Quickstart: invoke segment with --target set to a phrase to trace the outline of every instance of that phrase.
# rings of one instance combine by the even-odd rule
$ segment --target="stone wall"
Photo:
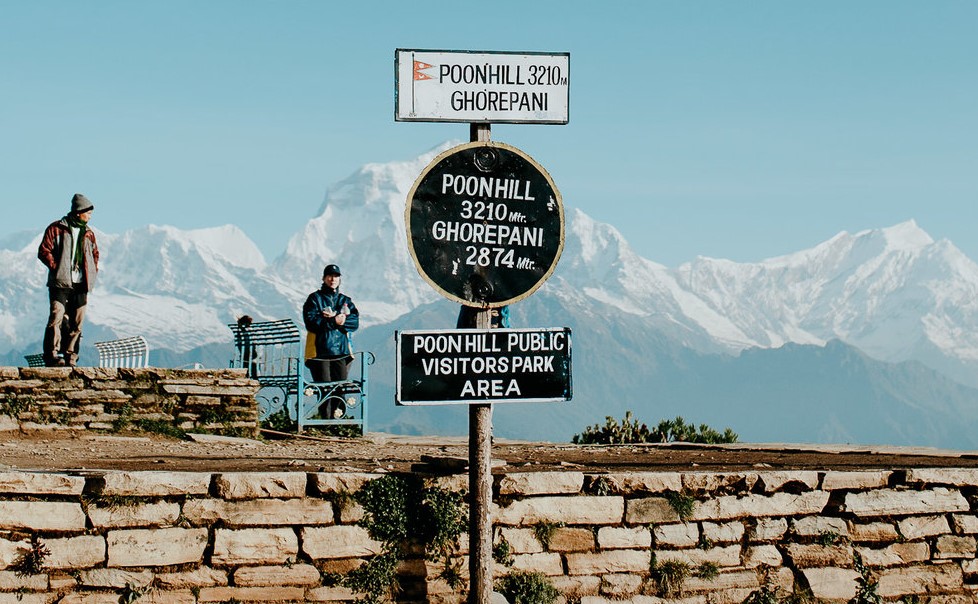
[[[594,604],[616,602],[697,604],[739,602],[764,587],[783,596],[806,593],[825,602],[845,602],[866,588],[888,601],[957,603],[974,602],[978,584],[976,540],[978,533],[978,469],[914,469],[910,470],[644,473],[512,472],[495,476],[494,539],[509,543],[511,566],[495,564],[497,577],[517,569],[541,572],[561,591],[561,601]],[[328,585],[330,576],[346,574],[381,547],[357,525],[364,512],[347,496],[377,474],[345,473],[216,473],[120,472],[42,473],[0,471],[0,602],[86,604],[129,602],[347,602],[357,597],[346,588]],[[437,576],[435,565],[418,558],[401,564],[402,601],[460,602],[464,599]],[[25,572],[24,555],[33,547],[50,551],[34,574]],[[467,475],[434,478],[444,489],[463,490]]]
[[[114,432],[133,426],[149,431],[159,431],[171,427],[189,431],[204,431],[222,435],[257,436],[257,408],[255,400],[258,383],[245,377],[245,369],[205,370],[98,368],[85,367],[33,368],[0,367],[0,431],[21,429],[25,431],[98,430]]]

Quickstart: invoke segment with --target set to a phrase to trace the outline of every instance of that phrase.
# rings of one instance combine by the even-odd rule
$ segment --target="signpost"
[[[566,124],[569,119],[569,53],[512,53],[398,49],[395,53],[395,121],[410,121]]]
[[[571,374],[571,332],[569,328],[544,328],[540,329],[475,329],[431,331],[401,331],[396,334],[396,347],[399,360],[396,371],[396,404],[401,405],[427,405],[498,402],[560,402],[570,400],[572,395]]]
[[[549,174],[530,157],[514,147],[500,143],[473,142],[449,149],[434,159],[424,170],[409,194],[405,214],[409,232],[409,248],[422,275],[441,294],[461,304],[485,307],[496,307],[510,304],[531,294],[551,275],[563,249],[564,218],[561,197]]]
[[[571,331],[566,328],[520,329],[489,329],[489,309],[507,305],[533,293],[553,272],[564,245],[564,219],[561,197],[547,171],[516,147],[490,142],[490,123],[569,123],[569,53],[512,53],[397,49],[395,53],[395,121],[470,122],[470,143],[445,151],[424,169],[409,193],[404,216],[410,251],[421,276],[442,295],[464,305],[478,308],[475,329],[430,332],[406,331],[397,333],[398,405],[469,404],[470,525],[469,530],[470,604],[489,604],[492,592],[491,457],[491,415],[493,402],[565,401],[571,399]]]

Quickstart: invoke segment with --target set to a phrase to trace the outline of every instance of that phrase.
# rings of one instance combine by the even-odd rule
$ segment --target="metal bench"
[[[362,435],[367,433],[368,366],[375,362],[375,357],[370,351],[354,352],[350,368],[349,379],[335,382],[318,382],[306,381],[301,412],[299,416],[299,432],[306,426],[345,425],[360,426]],[[333,418],[322,418],[321,408],[335,413]]]
[[[33,354],[25,355],[24,357],[28,364],[28,367],[44,367],[45,365],[44,355],[39,353],[37,354]]]
[[[143,368],[149,366],[149,351],[147,342],[141,335],[131,337],[94,343],[99,355],[99,367],[134,368]]]
[[[235,354],[229,366],[246,369],[247,376],[259,381],[260,387],[257,397],[259,421],[263,421],[284,408],[300,433],[308,426],[337,425],[360,425],[364,434],[367,430],[366,398],[367,388],[366,365],[375,362],[372,353],[357,353],[360,363],[352,373],[353,379],[340,382],[318,383],[305,380],[304,353],[304,333],[291,318],[247,324],[228,323],[234,337]],[[344,409],[342,417],[318,418],[320,406],[325,404]]]

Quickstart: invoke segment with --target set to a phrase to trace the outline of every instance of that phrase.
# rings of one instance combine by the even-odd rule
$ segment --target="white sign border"
[[[535,403],[557,402],[561,403],[573,401],[573,359],[572,355],[573,345],[572,330],[568,327],[548,327],[544,328],[510,328],[419,330],[395,330],[395,406],[402,407],[486,404]],[[402,334],[412,335],[419,334],[457,334],[461,332],[497,333],[520,332],[544,333],[553,332],[562,332],[568,335],[567,341],[568,345],[567,354],[571,367],[568,377],[568,398],[558,397],[515,399],[469,399],[402,402],[401,393],[402,375],[400,346]]]
[[[438,155],[425,167],[412,186],[406,199],[404,215],[407,245],[416,269],[421,277],[437,292],[446,298],[462,305],[473,306],[475,302],[457,296],[453,293],[444,289],[428,275],[417,255],[411,227],[411,213],[417,191],[429,173],[448,157],[471,148],[483,147],[504,149],[519,156],[533,166],[548,182],[557,205],[560,227],[558,248],[550,265],[544,275],[527,291],[511,298],[485,304],[490,308],[497,308],[523,300],[534,293],[552,276],[563,253],[566,241],[566,217],[563,206],[563,197],[548,171],[527,153],[516,147],[497,141],[478,141],[461,144],[448,149]]]
[[[413,49],[395,48],[394,63],[395,84],[394,91],[394,122],[472,123],[523,124],[540,124],[565,125],[569,123],[570,117],[570,52],[552,52],[530,51],[520,52],[500,51],[430,49]],[[555,57],[566,57],[567,67],[566,101],[565,99],[566,115],[561,119],[530,119],[526,118],[512,119],[479,119],[443,117],[405,117],[400,114],[399,109],[401,83],[400,79],[399,58],[399,53],[433,53],[471,55],[496,55],[514,57],[530,57],[534,56]]]

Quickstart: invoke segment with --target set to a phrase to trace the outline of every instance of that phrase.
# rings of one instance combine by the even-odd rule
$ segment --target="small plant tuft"
[[[562,523],[558,523],[542,522],[534,525],[533,530],[537,539],[545,549],[549,550],[550,543],[557,529],[561,528],[565,525]]]
[[[171,437],[171,438],[182,439],[186,438],[186,432],[167,420],[159,419],[142,418],[135,421],[134,424],[140,431]]]
[[[446,563],[444,569],[439,573],[438,578],[444,580],[449,587],[454,590],[460,590],[464,584],[462,569],[462,562],[458,561],[457,563]]]
[[[32,535],[30,547],[21,553],[11,567],[18,577],[25,577],[37,575],[42,573],[44,565],[44,561],[51,553],[44,543],[35,535]]]
[[[493,558],[495,562],[505,566],[510,567],[514,564],[515,559],[512,550],[511,544],[504,537],[500,537],[500,540],[493,546]]]
[[[826,547],[838,544],[845,539],[838,533],[831,531],[823,531],[818,534],[815,539],[816,544]]]
[[[332,587],[342,585],[345,579],[342,574],[330,572],[321,572],[321,585],[325,587]]]
[[[126,582],[119,600],[119,604],[132,604],[138,601],[140,597],[147,593],[150,589],[149,586],[141,587]]]
[[[671,492],[667,492],[667,500],[671,507],[677,514],[680,520],[684,522],[688,521],[693,515],[696,503],[696,499],[693,496],[683,492]]]
[[[849,602],[849,604],[882,604],[882,598],[877,592],[878,581],[873,581],[871,571],[864,564],[861,556],[858,552],[854,552],[853,556],[854,562],[854,567],[860,576],[857,580],[857,590],[855,595]]]
[[[324,437],[345,438],[358,438],[362,437],[362,427],[358,425],[342,424],[336,425],[322,425],[308,428],[309,433],[315,435]],[[344,417],[349,420],[349,415]]]
[[[287,410],[284,406],[277,411],[271,414],[259,424],[261,428],[281,432],[291,433],[297,431],[297,422],[290,417]]]
[[[131,403],[127,402],[119,409],[117,416],[112,423],[112,432],[118,432],[123,431],[129,428],[133,421],[134,412]]]
[[[559,592],[543,574],[538,572],[514,571],[501,578],[496,584],[496,588],[506,599],[511,604],[553,604],[559,596]]]
[[[136,496],[120,495],[100,495],[96,498],[89,501],[89,505],[93,504],[97,507],[102,508],[128,508],[135,507],[144,501],[142,498]]]
[[[780,590],[780,587],[764,584],[762,587],[750,593],[742,604],[780,604],[781,602],[778,594]]]
[[[688,580],[692,573],[691,568],[687,563],[681,561],[671,560],[660,564],[656,564],[652,571],[652,575],[659,589],[659,595],[665,597],[672,597],[681,596],[684,584]]]
[[[704,580],[711,581],[716,579],[720,574],[718,564],[711,562],[703,562],[692,571],[693,576]]]
[[[601,475],[601,476],[594,477],[589,486],[589,490],[593,495],[604,496],[611,494],[612,490],[612,482],[605,476]]]
[[[344,490],[333,492],[330,498],[332,502],[341,513],[356,504],[356,500],[353,493]]]

